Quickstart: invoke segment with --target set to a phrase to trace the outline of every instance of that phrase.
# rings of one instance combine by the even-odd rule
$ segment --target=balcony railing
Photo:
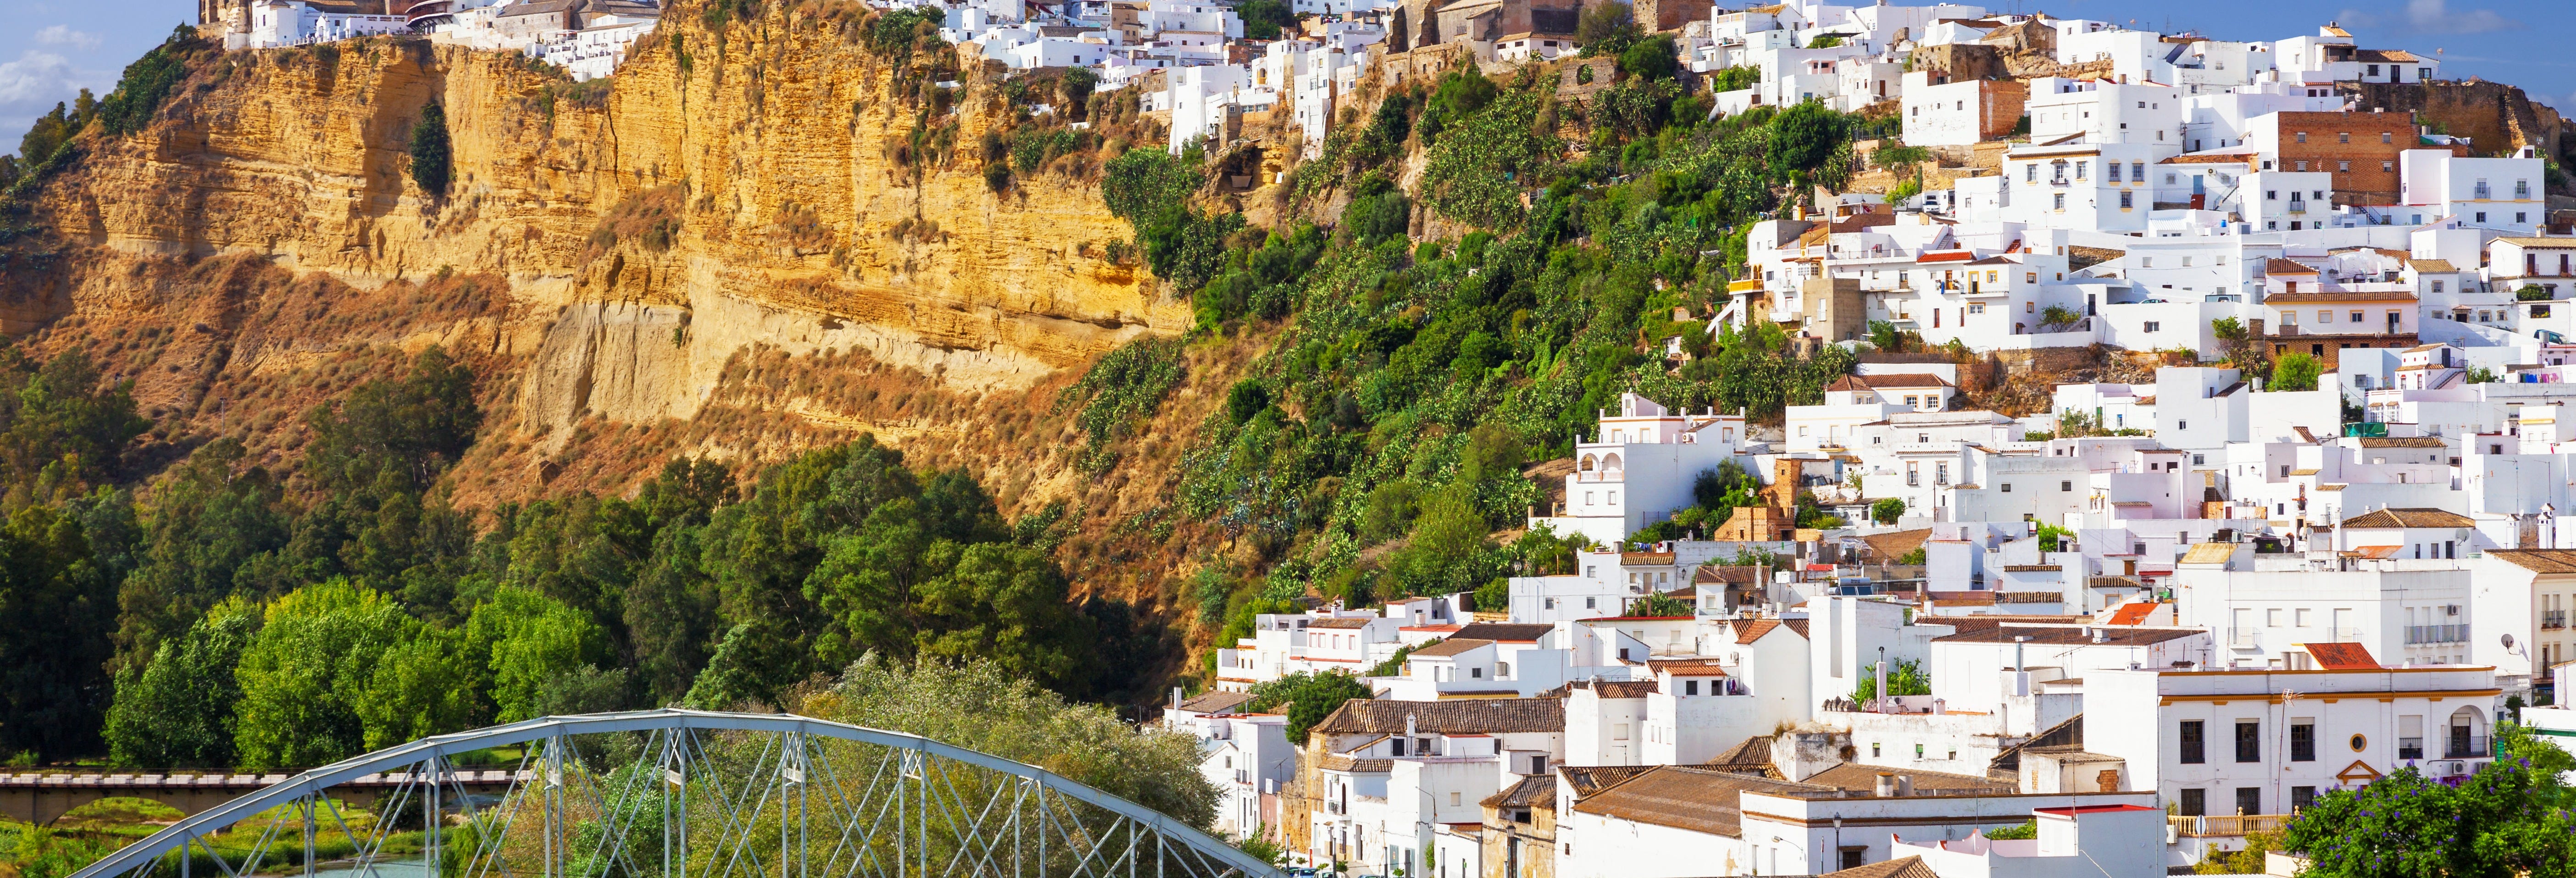
[[[2453,624],[2451,625],[2422,625],[2406,627],[2406,643],[2410,645],[2463,642],[2469,638],[2467,624]]]
[[[2242,837],[2254,832],[2279,832],[2284,828],[2291,815],[2234,815],[2180,816],[2168,816],[2169,824],[2179,837]]]
[[[2491,200],[2492,196],[2492,190],[2488,185],[2480,184],[2473,187],[2473,200]]]
[[[2543,611],[2541,623],[2541,628],[2553,630],[2566,628],[2567,619],[2567,611],[2563,610]]]
[[[2446,742],[2445,759],[2486,758],[2492,756],[2489,737],[2484,736],[2455,736]]]
[[[2421,737],[2400,737],[2398,741],[2398,751],[2397,758],[2401,760],[2420,760],[2424,758],[2423,741]]]

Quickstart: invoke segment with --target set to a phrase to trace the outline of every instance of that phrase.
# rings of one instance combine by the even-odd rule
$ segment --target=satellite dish
[[[2512,633],[2501,634],[2501,641],[2504,648],[2511,649],[2515,646],[2516,641]]]

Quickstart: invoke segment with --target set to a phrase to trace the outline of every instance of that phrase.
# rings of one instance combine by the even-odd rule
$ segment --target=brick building
[[[2408,149],[2425,149],[2409,114],[2373,111],[2353,112],[2304,112],[2282,111],[2255,118],[2245,143],[2258,154],[2258,171],[2324,172],[2332,174],[2333,201],[2338,204],[2395,204],[2400,196],[2399,154]],[[2465,155],[2465,149],[2454,146],[2455,153]]]

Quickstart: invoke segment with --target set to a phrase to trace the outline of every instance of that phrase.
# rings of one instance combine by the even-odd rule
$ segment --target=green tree
[[[96,753],[102,720],[113,693],[106,671],[114,622],[114,591],[93,557],[79,521],[53,507],[37,506],[18,510],[0,529],[0,753],[27,754],[50,760]]]
[[[1250,0],[1236,9],[1243,23],[1245,38],[1260,40],[1272,40],[1280,38],[1283,28],[1294,27],[1296,16],[1287,5],[1275,0]]]
[[[1893,525],[1901,518],[1906,510],[1906,503],[1900,498],[1886,497],[1872,503],[1870,508],[1872,521],[1882,525]]]
[[[504,587],[474,609],[464,629],[463,662],[483,659],[482,675],[489,680],[488,690],[494,722],[511,723],[544,715],[546,686],[553,681],[610,659],[606,635],[588,615],[529,589]]]
[[[376,666],[386,652],[412,638],[420,624],[382,593],[339,579],[299,589],[267,604],[261,628],[243,651],[236,675],[242,695],[236,707],[235,748],[240,764],[255,770],[323,764],[364,750],[369,729],[357,710],[375,683]]]
[[[1773,117],[1768,126],[1767,160],[1774,172],[1784,176],[1793,170],[1812,175],[1823,167],[1838,147],[1845,147],[1848,127],[1844,116],[1813,100],[1795,105]]]
[[[1343,673],[1327,671],[1323,672],[1299,672],[1253,686],[1245,709],[1260,712],[1275,712],[1284,708],[1288,718],[1286,728],[1287,737],[1294,744],[1304,743],[1311,728],[1328,716],[1345,701],[1373,697],[1368,686],[1355,677]]]
[[[1659,34],[1638,40],[1618,53],[1618,68],[1627,76],[1645,79],[1671,79],[1679,69],[1679,61],[1673,37],[1669,35]]]
[[[2309,354],[2294,351],[2283,355],[2273,364],[2271,378],[2265,390],[2274,391],[2316,391],[2322,371],[2322,363]]]
[[[1617,56],[1642,36],[1643,32],[1635,20],[1631,4],[1612,0],[1585,10],[1577,22],[1577,39],[1582,45],[1581,56],[1586,57]]]
[[[1888,694],[1892,696],[1919,695],[1932,695],[1930,676],[1916,660],[1898,659],[1889,663],[1887,671]],[[1877,681],[1874,669],[1863,667],[1852,698],[1856,702],[1865,703],[1877,697]]]
[[[452,172],[452,158],[449,132],[442,106],[436,103],[426,105],[409,133],[410,172],[412,179],[421,190],[434,198],[444,196],[450,184]]]
[[[1484,517],[1474,507],[1471,486],[1457,485],[1427,494],[1407,545],[1390,556],[1387,566],[1407,594],[1442,594],[1473,589],[1488,580],[1500,565]]]
[[[1128,725],[1107,705],[1076,704],[990,662],[902,664],[872,654],[841,670],[838,682],[798,701],[799,713],[868,727],[906,732],[1009,759],[1031,763],[1201,828],[1212,824],[1218,802],[1217,790],[1200,775],[1198,742],[1189,734]]]
[[[242,467],[248,450],[237,438],[223,437],[200,447],[159,482],[146,523],[140,564],[119,586],[118,666],[123,669],[141,668],[164,642],[201,623],[201,617],[213,604],[258,586],[243,580],[255,559],[271,556],[286,545],[292,532],[292,511],[285,506],[282,487],[261,467]]]
[[[2561,878],[2576,870],[2576,830],[2563,807],[2565,790],[2556,776],[2518,758],[2487,762],[2465,782],[2454,786],[2425,777],[2417,767],[2407,765],[2358,789],[2333,789],[2290,821],[2283,833],[2282,848],[2310,860],[2303,874],[2327,878],[2394,878],[2401,876],[2456,876],[2460,878]]]
[[[83,347],[74,346],[33,369],[12,350],[0,356],[0,374],[11,392],[0,400],[0,461],[5,461],[13,490],[26,500],[49,501],[84,492],[89,485],[102,484],[118,473],[122,458],[133,441],[151,427],[151,422],[136,414],[130,381],[109,381],[100,373]]]
[[[1658,593],[1643,597],[1635,601],[1626,611],[1626,615],[1645,617],[1686,617],[1696,615],[1696,609],[1689,602],[1668,594]]]
[[[105,732],[112,764],[123,766],[228,768],[235,763],[235,707],[241,699],[235,670],[261,621],[257,605],[234,597],[212,608],[181,636],[159,644],[147,664],[128,665],[118,673],[113,707],[107,717]]]

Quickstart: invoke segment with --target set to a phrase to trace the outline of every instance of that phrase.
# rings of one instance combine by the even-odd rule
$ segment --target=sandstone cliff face
[[[0,273],[0,328],[38,357],[78,346],[125,380],[158,426],[142,452],[149,469],[217,435],[244,438],[256,463],[291,470],[305,437],[302,413],[440,343],[480,375],[487,427],[451,480],[460,508],[572,491],[626,492],[675,455],[705,456],[753,467],[869,431],[903,449],[913,465],[973,471],[1014,517],[1065,503],[1063,561],[1079,587],[1158,613],[1177,588],[1182,546],[1205,536],[1203,524],[1168,521],[1181,447],[1258,345],[1209,345],[1189,352],[1190,377],[1107,477],[1085,477],[1070,461],[1083,439],[1054,399],[1097,356],[1136,337],[1182,331],[1192,316],[1137,267],[1101,258],[1132,232],[1104,209],[1096,184],[1051,174],[1025,175],[1004,195],[989,191],[972,143],[1012,112],[997,84],[972,74],[935,113],[888,95],[896,70],[858,41],[856,6],[806,3],[711,27],[685,3],[610,83],[578,85],[518,57],[384,39],[324,48],[229,53],[193,72],[148,131],[118,140],[85,135],[81,161],[44,183],[28,216],[50,233],[17,241]],[[455,185],[441,198],[421,191],[409,176],[408,131],[431,102],[443,106],[454,144]],[[907,165],[897,149],[924,119],[938,134],[927,161]]]
[[[1128,233],[1090,185],[1040,178],[1000,196],[988,191],[967,150],[919,168],[899,165],[888,146],[915,127],[916,106],[886,97],[891,66],[856,42],[848,10],[806,6],[709,28],[681,9],[612,81],[579,86],[516,56],[387,39],[316,49],[230,52],[175,98],[149,133],[98,143],[80,166],[47,186],[36,215],[73,246],[46,278],[13,280],[9,330],[22,332],[72,313],[118,307],[111,263],[244,254],[360,288],[457,272],[499,279],[508,309],[489,326],[491,353],[518,361],[515,393],[496,401],[528,431],[552,432],[591,414],[625,422],[694,415],[737,352],[762,344],[793,354],[856,349],[956,390],[1024,389],[1141,334],[1178,331],[1190,317],[1135,270],[1095,256]],[[430,102],[444,106],[454,143],[455,183],[442,198],[421,191],[408,176],[407,132]],[[1008,110],[986,83],[969,83],[955,113],[927,115],[966,143]],[[658,237],[617,234],[616,212],[655,196],[672,205],[679,227]]]

